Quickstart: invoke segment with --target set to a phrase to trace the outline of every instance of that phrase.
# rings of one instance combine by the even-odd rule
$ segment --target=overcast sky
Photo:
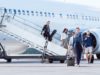
[[[67,3],[72,3],[84,5],[90,6],[98,8],[100,8],[100,0],[51,0],[54,1],[59,1],[64,2],[65,1]]]

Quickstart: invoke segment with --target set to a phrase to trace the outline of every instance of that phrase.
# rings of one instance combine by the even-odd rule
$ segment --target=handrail
[[[6,52],[1,42],[0,41],[0,46],[2,50],[1,53],[0,57],[1,56],[5,56],[3,57],[7,56]]]
[[[18,39],[19,38],[22,39],[22,43],[24,39],[24,43],[29,44],[27,45],[31,45],[31,47],[35,47],[34,46],[32,46],[36,44],[32,42],[21,37],[13,33],[6,30],[6,29],[2,29],[4,30],[0,30],[5,33],[6,33],[11,36],[15,38]],[[47,49],[46,53],[51,55],[56,54],[54,55],[59,55],[54,52]],[[35,45],[39,48],[42,48],[43,49],[43,47],[37,44]],[[39,50],[43,52],[43,50],[41,50],[41,49]],[[12,36],[12,35],[13,35],[14,36]],[[50,53],[49,54],[49,52],[50,52]],[[17,37],[18,37],[18,38],[17,38]]]
[[[39,31],[43,30],[42,29],[42,27],[41,26],[37,24],[32,22],[32,21],[27,20],[29,19],[25,19],[16,15],[16,13],[12,14],[8,14],[7,11],[7,9],[3,7],[2,6],[0,10],[3,10],[3,12],[9,15],[12,15],[14,20],[15,16],[16,17],[26,22],[30,23],[35,26],[38,26],[36,27],[41,29]],[[56,33],[56,35],[60,37],[60,34]],[[53,37],[58,40],[59,40],[57,37]],[[29,24],[28,25],[29,27]],[[52,33],[52,30],[51,31]]]
[[[33,24],[24,23],[28,21],[23,21],[23,22],[19,20],[18,20],[15,16],[13,20],[13,15],[11,14],[6,14],[5,18],[6,17],[10,18],[8,19],[12,19],[12,20],[22,24],[25,26],[26,26],[26,30],[31,28],[31,30],[34,29],[39,32],[40,35],[42,28],[36,27],[35,27],[32,25],[38,26],[34,24]],[[60,40],[59,39],[55,37],[54,39],[55,39],[57,43],[57,45],[59,41],[60,43]],[[35,32],[30,31],[33,33]],[[11,17],[8,17],[9,16]],[[24,28],[25,30],[25,27]],[[38,30],[38,28],[39,28],[39,29]],[[40,31],[40,29],[41,29],[41,30]]]
[[[42,30],[42,27],[41,26],[37,24],[32,22],[32,21],[27,20],[16,15],[15,17],[16,17],[25,21],[26,23],[26,21],[32,24],[33,25],[38,26],[36,27],[41,29],[39,30],[40,29],[36,29],[40,31]],[[56,33],[57,36],[60,36],[60,34]],[[55,39],[59,40],[59,39],[55,37]],[[52,29],[51,32],[53,31]],[[32,25],[31,27],[33,27]]]
[[[20,17],[16,15],[15,17],[16,17],[23,20],[28,22],[42,29],[42,26],[38,25],[39,24],[33,23],[33,22]],[[61,35],[57,33],[56,33],[59,37]],[[51,31],[52,31],[52,30],[51,29]]]
[[[0,22],[0,26],[2,23],[6,13],[6,9],[2,7],[1,9],[0,7],[0,10],[3,10],[3,13],[1,12],[3,15],[0,17],[2,17]]]
[[[12,16],[14,16],[11,14],[9,14],[12,15],[11,17],[14,21],[18,21],[17,22],[22,24],[28,27],[33,28],[35,27],[31,26],[30,25],[25,23],[25,24],[22,22],[15,19],[13,19],[13,17]],[[34,43],[21,37],[15,34],[10,32],[12,34],[16,37],[17,36],[18,37],[17,40],[19,38],[25,41],[25,42],[28,41],[29,43],[27,44],[31,43],[31,47],[33,44]],[[7,15],[6,10],[4,7],[4,11],[3,15],[2,19],[3,17],[2,21],[3,21],[4,17],[9,16],[9,15],[8,13]],[[57,54],[49,50],[47,50],[51,53],[48,54],[52,54],[53,53],[57,55]],[[44,48],[38,45],[37,46],[42,48]],[[37,26],[38,25],[32,24],[33,25]],[[8,30],[6,33],[9,32]],[[1,24],[2,24],[2,23],[1,22]],[[6,31],[6,30],[5,29],[5,31]],[[38,29],[38,31],[39,31],[39,30]],[[42,51],[43,51],[43,50],[42,49]]]
[[[23,18],[16,15],[16,13],[12,14],[8,14],[7,11],[7,9],[3,7],[0,7],[0,10],[4,11],[3,12],[3,16],[2,17],[6,16],[5,15],[5,14],[9,15],[13,15],[12,16],[13,19],[18,18],[24,21],[25,22],[31,23],[32,25],[32,26],[28,24],[24,23],[22,24],[26,25],[31,26],[29,27],[33,28],[39,31],[40,33],[42,29],[42,27],[41,26],[35,23],[33,23],[33,22]],[[60,41],[60,34],[56,33],[54,37],[54,39],[57,39],[55,40]],[[3,18],[2,19],[0,24],[2,24]],[[35,25],[37,27],[35,28],[34,28]],[[22,23],[21,21],[20,23]],[[52,30],[51,31],[52,33]],[[59,38],[58,39],[58,37],[59,37]],[[33,26],[33,25],[34,25],[34,26]]]

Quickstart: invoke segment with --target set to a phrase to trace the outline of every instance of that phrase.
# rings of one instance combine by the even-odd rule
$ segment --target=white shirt
[[[61,36],[61,40],[65,39],[69,36],[65,33],[62,33]]]
[[[73,40],[74,36],[72,36],[69,41],[69,45],[73,45]]]

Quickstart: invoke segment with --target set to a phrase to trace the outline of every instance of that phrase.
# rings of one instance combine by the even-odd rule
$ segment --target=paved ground
[[[61,64],[57,62],[52,63],[54,64],[44,63],[40,63],[40,59],[39,61],[35,60],[37,61],[29,60],[30,61],[22,60],[13,60],[13,62],[11,63],[5,63],[4,61],[0,61],[0,75],[100,75],[100,61],[98,60],[95,61],[94,64],[87,64],[87,63],[86,61],[82,61],[80,67],[75,67],[77,66],[73,67],[67,67],[66,63],[62,64]]]

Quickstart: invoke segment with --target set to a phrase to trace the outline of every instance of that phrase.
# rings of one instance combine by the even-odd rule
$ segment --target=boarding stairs
[[[0,13],[1,16],[0,21],[1,19],[0,26],[0,31],[9,36],[21,42],[22,43],[26,44],[30,47],[32,47],[36,49],[41,52],[43,52],[44,47],[46,40],[41,36],[40,31],[40,30],[36,28],[40,28],[35,24],[31,23],[24,19],[20,18],[19,17],[15,15],[9,14],[6,13],[6,9],[5,8],[1,11],[3,11],[1,15]],[[48,42],[48,46],[46,51],[46,55],[51,56],[65,56],[66,53],[66,49],[63,48],[57,44],[53,42]],[[57,40],[56,37],[55,39]],[[57,42],[59,42],[58,40]]]

